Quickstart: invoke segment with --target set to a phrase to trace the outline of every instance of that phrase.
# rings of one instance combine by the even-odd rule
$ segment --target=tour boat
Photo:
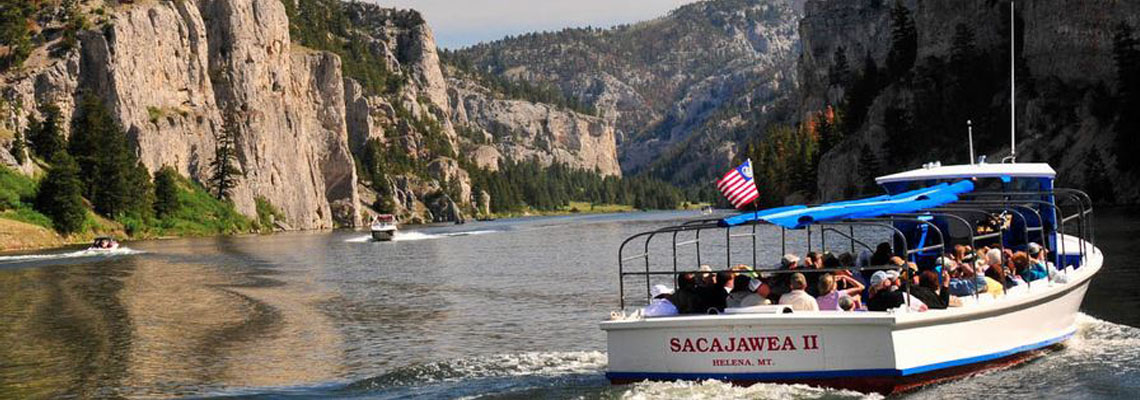
[[[876,178],[887,194],[865,199],[810,206],[792,206],[741,214],[721,219],[701,219],[628,237],[618,250],[620,310],[599,325],[607,334],[608,379],[617,384],[646,380],[721,380],[741,384],[760,382],[795,383],[890,394],[991,368],[1015,364],[1046,352],[1075,335],[1077,314],[1090,282],[1103,265],[1103,255],[1093,242],[1091,198],[1079,190],[1054,188],[1055,171],[1045,163],[976,164],[944,166],[933,162],[918,169]],[[648,303],[650,283],[672,283],[678,273],[697,272],[699,263],[729,266],[749,262],[766,277],[796,271],[765,269],[785,253],[874,251],[873,230],[892,246],[893,253],[926,269],[955,244],[1023,250],[1032,242],[1045,247],[1058,275],[1014,287],[999,297],[984,293],[960,298],[961,306],[920,312],[905,307],[881,312],[793,311],[786,306],[764,306],[747,309],[728,309],[726,314],[644,318],[631,307]],[[781,247],[758,248],[758,238],[770,238]],[[899,268],[894,266],[844,267],[849,270]],[[994,218],[1008,223],[992,225]]]
[[[119,248],[119,243],[110,237],[96,237],[93,241],[91,246],[86,250],[93,251],[101,251],[114,250]]]
[[[382,214],[373,218],[370,228],[372,238],[377,241],[389,241],[393,240],[398,230],[395,216],[388,214]]]

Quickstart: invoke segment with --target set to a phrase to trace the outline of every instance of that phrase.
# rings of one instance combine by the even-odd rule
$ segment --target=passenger
[[[728,308],[741,307],[748,307],[771,304],[767,298],[768,292],[767,286],[758,279],[754,279],[744,276],[738,276],[737,280],[734,284],[735,288],[733,293],[730,294],[726,302]]]
[[[871,265],[876,266],[880,266],[887,265],[890,258],[893,254],[890,243],[883,242],[878,244],[874,253],[871,258]]]
[[[1068,283],[1068,276],[1064,273],[1058,270],[1052,262],[1048,262],[1048,250],[1037,244],[1031,242],[1028,247],[1028,255],[1038,264],[1043,268],[1048,271],[1049,277],[1051,281],[1059,283]]]
[[[855,310],[855,302],[852,298],[848,297],[841,297],[838,302],[838,304],[840,311],[844,311],[846,312]]]
[[[793,310],[798,311],[818,311],[819,308],[815,298],[811,297],[805,290],[807,286],[807,279],[802,273],[795,273],[791,275],[789,284],[791,289],[789,293],[784,294],[780,298],[779,304],[790,305]]]
[[[804,259],[805,264],[804,268],[807,269],[803,273],[807,281],[807,285],[806,292],[810,295],[814,296],[819,295],[817,291],[819,279],[825,273],[817,271],[811,271],[811,269],[816,269],[816,270],[825,268],[825,257],[824,253],[814,252],[809,252]],[[834,256],[827,252],[827,258],[831,258],[834,259]]]
[[[1032,282],[1041,279],[1048,278],[1048,271],[1044,269],[1044,267],[1032,261],[1028,255],[1024,252],[1016,252],[1012,258],[1019,275],[1027,282]]]
[[[999,282],[1003,285],[1003,289],[1007,290],[1012,287],[1019,285],[1022,281],[1016,274],[1008,270],[1003,259],[1003,253],[1001,249],[995,248],[991,248],[985,255],[986,268],[985,275],[991,279]]]
[[[760,305],[768,305],[772,304],[771,298],[771,288],[767,283],[759,279],[752,279],[749,283],[749,289],[753,291],[756,296],[754,297],[750,296],[741,301],[741,307],[748,307]]]
[[[819,284],[819,291],[822,295],[815,297],[820,311],[833,311],[839,309],[838,303],[841,298],[851,298],[857,302],[864,287],[861,283],[849,276],[826,274],[821,277]],[[844,281],[850,288],[842,290],[837,289],[837,282]]]
[[[987,292],[987,283],[983,277],[976,274],[972,267],[966,264],[950,263],[952,269],[949,272],[949,294],[960,297],[967,296],[972,296],[978,293],[982,293]]]
[[[734,281],[735,274],[731,272],[722,271],[717,273],[716,277],[716,281],[723,289],[726,295],[732,292],[734,287],[735,279]]]
[[[726,305],[725,301],[731,288],[732,281],[730,272],[723,272],[716,274],[711,274],[711,283],[697,287],[697,292],[699,300],[699,308],[694,312],[713,314],[723,311]],[[725,282],[719,285],[718,282]]]
[[[901,293],[896,290],[892,290],[892,280],[886,271],[877,271],[872,276],[870,280],[870,297],[866,304],[869,311],[884,311],[901,307],[905,304],[905,298]]]
[[[790,274],[784,273],[774,275],[770,283],[773,294],[777,300],[781,294],[790,292],[789,282]],[[800,268],[800,260],[798,256],[791,254],[786,254],[781,258],[780,265],[780,270],[792,270]]]
[[[700,279],[698,286],[711,286],[715,285],[715,275],[712,271],[711,266],[707,265],[700,265],[699,269],[701,273],[699,277]]]
[[[673,290],[662,284],[656,284],[651,289],[651,296],[653,297],[649,304],[644,309],[642,314],[646,317],[661,317],[678,315],[680,310],[672,303],[671,298],[674,292]]]
[[[683,273],[678,278],[678,287],[676,291],[672,296],[670,300],[676,307],[680,314],[703,313],[701,301],[697,286],[697,277],[692,273]]]
[[[939,286],[939,277],[936,272],[928,270],[923,272],[919,276],[919,284],[910,289],[910,294],[921,301],[931,309],[946,309],[950,301],[950,297],[948,285],[949,279],[943,280],[943,285]]]

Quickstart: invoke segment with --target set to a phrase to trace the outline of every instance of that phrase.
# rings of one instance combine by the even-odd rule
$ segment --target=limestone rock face
[[[458,79],[452,79],[451,100],[457,116],[456,123],[476,128],[490,136],[499,155],[481,146],[477,150],[477,163],[487,165],[501,157],[517,160],[537,159],[544,164],[561,163],[579,169],[596,170],[606,175],[621,175],[621,168],[618,164],[615,131],[612,125],[600,118],[559,109],[553,106],[517,100],[496,99],[488,90],[471,82]]]
[[[203,0],[146,2],[111,8],[110,23],[102,29],[80,32],[78,49],[3,85],[5,99],[20,99],[21,107],[6,123],[12,128],[23,130],[37,103],[52,101],[61,107],[69,124],[76,98],[87,92],[100,97],[136,144],[140,160],[153,171],[167,165],[200,182],[209,174],[208,166],[213,157],[215,138],[222,129],[223,113],[230,111],[237,122],[238,163],[243,175],[232,197],[240,212],[255,216],[254,199],[261,196],[283,211],[289,227],[296,229],[321,229],[359,224],[355,169],[348,143],[344,84],[339,57],[331,54],[309,51],[291,46],[287,18],[280,0]],[[334,203],[341,204],[335,214],[329,205]]]

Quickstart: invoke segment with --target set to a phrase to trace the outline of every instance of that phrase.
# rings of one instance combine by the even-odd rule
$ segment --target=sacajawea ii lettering
[[[699,338],[695,339],[687,338],[683,339],[677,338],[672,338],[669,343],[670,351],[675,352],[685,353],[690,352],[700,353],[719,352],[752,352],[775,351],[793,351],[797,350],[795,342],[791,336],[756,336],[754,337],[742,337],[716,338]],[[812,350],[811,347],[804,350]]]

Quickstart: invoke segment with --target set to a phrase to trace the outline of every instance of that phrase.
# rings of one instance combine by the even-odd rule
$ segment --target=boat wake
[[[9,256],[0,256],[0,266],[4,266],[29,263],[37,263],[45,261],[53,261],[77,259],[98,258],[109,258],[130,255],[143,254],[143,251],[136,250],[125,247],[111,250],[92,250],[88,249],[70,252],[47,254],[36,254]]]
[[[479,230],[477,231],[470,231],[443,233],[426,233],[415,231],[398,231],[392,241],[397,242],[429,240],[486,234],[498,232],[493,230]],[[345,242],[352,243],[364,243],[375,242],[369,234],[363,236],[355,237],[345,240]]]

